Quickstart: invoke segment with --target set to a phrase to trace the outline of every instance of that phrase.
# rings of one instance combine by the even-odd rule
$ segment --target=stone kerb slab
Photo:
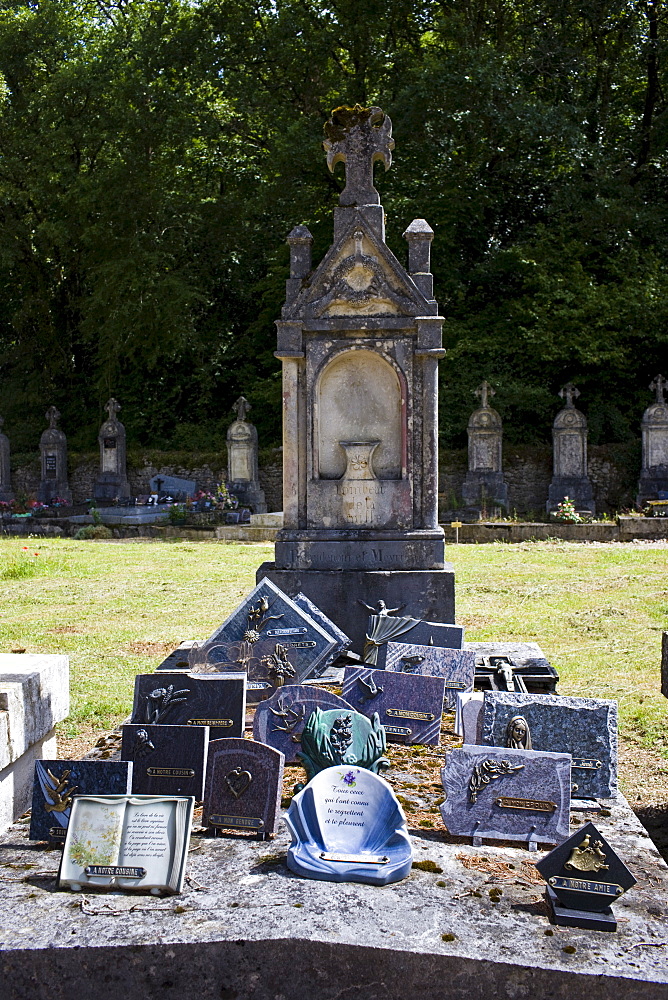
[[[29,807],[32,795],[34,760],[46,757],[56,758],[55,724],[67,717],[69,710],[69,658],[61,655],[15,654],[0,654],[0,831],[4,830]]]

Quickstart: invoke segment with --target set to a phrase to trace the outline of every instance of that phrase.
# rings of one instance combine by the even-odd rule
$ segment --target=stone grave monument
[[[98,437],[100,452],[100,472],[95,482],[93,496],[97,499],[111,500],[117,498],[129,498],[130,492],[126,467],[126,437],[124,425],[117,419],[117,414],[121,408],[119,404],[114,398],[110,398],[104,406],[109,418],[101,425]]]
[[[256,427],[246,420],[246,415],[251,408],[246,398],[240,395],[233,407],[237,415],[236,419],[227,430],[228,489],[239,501],[241,506],[249,507],[254,513],[262,514],[267,512],[264,491],[260,488],[258,468],[258,437]]]
[[[467,507],[491,513],[491,508],[495,506],[508,507],[508,488],[503,479],[502,464],[502,422],[499,413],[489,405],[488,398],[495,395],[495,390],[484,380],[474,393],[480,400],[481,406],[471,414],[468,424],[468,471],[462,486],[462,496]]]
[[[659,492],[668,491],[668,404],[666,404],[664,394],[668,385],[668,381],[659,374],[648,387],[656,393],[656,401],[645,410],[642,421],[642,466],[638,488],[637,504],[640,508],[646,500],[656,499]]]
[[[302,591],[350,635],[355,650],[362,649],[368,617],[359,602],[404,604],[414,617],[438,621],[454,621],[454,573],[444,562],[444,537],[437,518],[437,365],[444,352],[440,342],[443,321],[433,296],[429,259],[433,232],[424,220],[415,220],[404,233],[409,245],[407,272],[385,244],[385,217],[373,182],[373,165],[379,160],[389,169],[393,145],[390,119],[378,108],[336,108],[325,127],[328,165],[345,164],[346,184],[334,213],[334,243],[315,269],[311,266],[311,233],[300,225],[288,237],[291,261],[285,306],[278,324],[278,351],[283,366],[283,464],[284,526],[276,539],[275,562],[262,565],[256,577],[268,576],[290,596]]]
[[[65,500],[71,504],[72,500],[72,495],[68,485],[67,468],[67,443],[65,434],[56,426],[61,414],[54,405],[47,410],[46,417],[50,426],[42,433],[40,441],[41,465],[41,478],[38,497],[42,502],[48,502],[57,497]]]
[[[4,424],[4,418],[0,416],[0,501],[8,502],[15,498],[11,488],[10,449],[10,443],[8,437],[1,431]]]
[[[579,391],[573,384],[569,383],[559,391],[559,396],[565,400],[565,405],[556,416],[553,426],[553,476],[549,489],[547,505],[548,513],[554,511],[567,495],[574,503],[576,510],[594,515],[595,509],[592,485],[587,472],[587,423],[585,415],[575,407],[573,399],[579,397]]]

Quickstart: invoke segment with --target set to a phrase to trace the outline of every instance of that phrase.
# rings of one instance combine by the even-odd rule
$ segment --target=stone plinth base
[[[116,473],[101,473],[98,477],[94,485],[93,495],[95,499],[129,498],[130,494],[128,479]]]
[[[582,512],[595,513],[595,504],[592,484],[588,477],[555,477],[549,486],[548,499],[546,506],[547,512],[551,512],[567,497],[573,501],[576,510]]]
[[[250,508],[255,514],[263,514],[267,512],[267,506],[264,492],[256,481],[234,481],[227,484],[229,492],[239,500],[240,506]]]
[[[38,499],[43,503],[47,503],[56,498],[64,499],[68,504],[72,505],[72,492],[65,483],[49,480],[42,480],[38,492]]]
[[[647,500],[654,500],[658,498],[658,493],[668,491],[668,466],[659,466],[643,470],[638,485],[638,495],[636,499],[636,503],[638,507],[642,507]]]
[[[349,530],[319,530],[311,532],[302,530],[285,529],[279,532],[276,543],[276,567],[280,569],[298,570],[331,571],[332,569],[373,571],[380,570],[441,570],[444,566],[444,531],[440,528],[432,530],[416,531]]]
[[[480,510],[487,509],[488,511],[494,506],[501,506],[508,509],[508,486],[503,480],[502,473],[492,473],[468,472],[462,487],[462,497],[468,507]]]
[[[438,570],[317,570],[277,569],[275,563],[262,563],[256,574],[258,583],[265,575],[290,597],[301,591],[352,639],[353,651],[362,654],[370,611],[359,602],[375,607],[380,599],[384,600],[388,608],[405,607],[400,613],[429,621],[455,623],[455,580],[452,565],[448,564]]]

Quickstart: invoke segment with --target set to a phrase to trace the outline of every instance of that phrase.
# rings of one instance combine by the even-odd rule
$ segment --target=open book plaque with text
[[[159,894],[181,892],[183,882],[195,799],[189,796],[159,796],[139,795],[91,796],[81,795],[74,798],[57,886],[74,890],[109,889]]]

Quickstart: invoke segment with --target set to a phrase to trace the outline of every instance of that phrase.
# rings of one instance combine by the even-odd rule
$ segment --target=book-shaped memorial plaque
[[[272,747],[247,739],[223,739],[210,742],[206,781],[202,825],[211,828],[254,832],[266,838],[275,834],[280,816],[280,806],[284,768],[284,755]]]
[[[74,799],[58,879],[58,887],[76,891],[105,890],[137,891],[157,895],[178,893],[182,890],[195,799],[185,796],[125,796],[78,796]]]
[[[445,680],[443,707],[445,711],[455,711],[457,693],[473,691],[475,667],[475,655],[469,651],[436,646],[412,645],[401,642],[389,642],[379,650],[378,667],[393,672],[420,676],[441,677]]]
[[[356,711],[369,717],[377,713],[389,741],[411,744],[438,745],[440,741],[441,719],[444,694],[444,679],[439,677],[412,675],[365,668],[347,667],[344,674],[343,695]]]
[[[209,739],[242,736],[244,731],[246,695],[246,675],[240,672],[207,675],[177,672],[172,673],[136,675],[133,709],[131,723],[137,725],[181,725],[209,727]]]
[[[91,795],[128,794],[132,791],[132,763],[125,761],[102,761],[56,760],[36,760],[35,766],[29,840],[51,840],[64,843],[74,795],[87,794]]]
[[[400,880],[410,873],[413,855],[405,818],[399,802],[387,782],[369,770],[345,765],[321,770],[293,800],[284,818],[293,838],[287,857],[287,865],[293,872],[306,877],[337,882],[358,882],[383,885]]]
[[[121,758],[133,762],[132,793],[152,795],[193,795],[198,802],[202,800],[209,738],[209,728],[204,726],[162,725],[139,725],[127,724],[122,726]]]

